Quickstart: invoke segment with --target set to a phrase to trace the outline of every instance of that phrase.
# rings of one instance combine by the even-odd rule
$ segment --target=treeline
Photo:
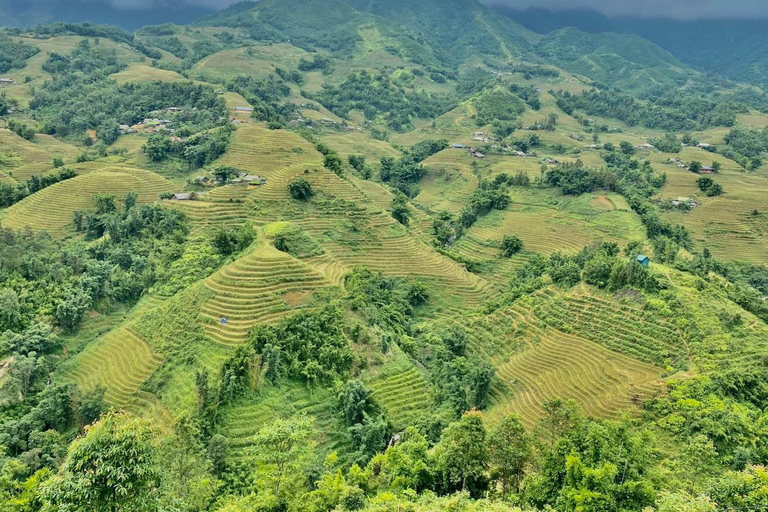
[[[278,74],[270,74],[266,78],[261,79],[243,75],[234,78],[227,86],[229,90],[241,94],[254,109],[252,116],[259,121],[267,122],[271,128],[277,128],[284,127],[293,117],[296,112],[296,107],[292,104],[283,100],[290,94],[290,88]]]
[[[739,128],[733,128],[725,137],[726,147],[720,151],[724,156],[739,163],[743,168],[751,170],[757,170],[762,166],[764,155],[768,150],[768,129],[759,130],[755,129]]]
[[[422,164],[424,160],[448,147],[448,140],[442,139],[440,140],[428,140],[418,143],[406,151],[400,159],[386,156],[380,159],[380,177],[381,181],[390,185],[410,198],[417,196],[419,192],[418,183],[428,171]],[[350,163],[362,173],[365,168],[365,162],[353,159]]]
[[[10,206],[22,200],[26,197],[54,184],[77,176],[76,172],[65,167],[54,174],[39,174],[31,176],[27,181],[15,185],[5,182],[0,182],[0,208]]]
[[[325,84],[320,92],[313,94],[305,92],[305,96],[317,101],[339,117],[346,118],[352,110],[361,110],[367,120],[374,121],[380,118],[393,130],[403,132],[413,127],[413,120],[420,118],[434,118],[448,111],[456,105],[455,100],[446,96],[431,94],[421,90],[411,90],[394,84],[388,75],[382,74],[375,75],[365,71],[350,75],[343,83],[337,86]]]
[[[176,135],[172,136],[169,132],[156,133],[149,136],[142,150],[152,162],[160,162],[172,157],[179,158],[191,169],[196,169],[208,165],[225,153],[227,147],[234,129],[233,125],[225,125],[220,128],[196,133],[184,139]]]
[[[745,106],[732,103],[719,102],[689,95],[683,95],[679,98],[663,97],[647,104],[642,103],[630,95],[614,89],[594,89],[578,94],[572,94],[567,91],[553,91],[556,97],[558,107],[571,116],[578,110],[590,115],[612,118],[625,122],[631,126],[642,126],[647,128],[674,131],[682,131],[708,128],[714,126],[733,126],[736,121],[736,114],[745,111]]]
[[[36,37],[48,39],[54,37],[65,35],[73,35],[85,37],[110,39],[119,43],[124,43],[132,47],[141,53],[152,59],[159,59],[163,56],[158,50],[147,46],[140,41],[136,40],[135,35],[119,28],[120,27],[86,23],[79,24],[58,22],[50,25],[38,25],[30,30]],[[23,29],[5,29],[10,33],[20,34]]]
[[[8,36],[0,34],[0,74],[14,69],[20,69],[26,67],[26,61],[33,56],[40,52],[36,46],[20,42],[15,42]]]
[[[190,83],[151,82],[118,84],[111,80],[90,76],[82,76],[71,73],[64,73],[40,88],[30,103],[30,109],[41,125],[41,132],[63,136],[81,134],[90,129],[95,129],[99,140],[107,144],[114,142],[119,135],[119,124],[133,125],[143,120],[152,111],[176,107],[183,109],[180,113],[168,115],[174,123],[175,135],[179,137],[187,137],[195,133],[229,124],[224,100],[209,87]]]

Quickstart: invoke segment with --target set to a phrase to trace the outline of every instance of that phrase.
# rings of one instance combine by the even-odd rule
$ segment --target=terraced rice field
[[[24,181],[33,175],[48,172],[53,168],[53,157],[59,157],[68,160],[73,160],[76,150],[73,146],[67,145],[48,135],[36,135],[34,142],[28,141],[5,129],[0,129],[0,171],[7,175],[11,173],[16,181]]]
[[[533,425],[544,413],[541,403],[555,397],[576,399],[587,413],[599,417],[614,417],[630,407],[651,396],[659,389],[664,369],[611,349],[580,334],[568,333],[549,325],[537,316],[537,312],[550,309],[550,305],[563,298],[555,289],[545,289],[510,306],[466,325],[469,336],[469,350],[494,362],[497,368],[497,380],[492,389],[492,404],[487,415],[489,422],[496,423],[511,411],[519,414],[527,425]]]
[[[417,416],[430,408],[431,404],[431,397],[429,384],[420,371],[410,362],[406,356],[398,352],[393,360],[382,366],[382,372],[370,380],[366,379],[368,387],[372,390],[374,399],[384,410],[396,429],[406,428]]]
[[[768,239],[768,215],[758,207],[758,214],[754,215],[755,206],[763,204],[765,195],[768,190],[768,179],[762,176],[730,171],[726,171],[714,176],[715,181],[721,184],[725,191],[724,195],[714,198],[707,198],[699,190],[695,183],[697,176],[682,169],[667,170],[669,184],[662,189],[662,197],[671,198],[682,196],[698,198],[700,205],[688,213],[673,211],[665,213],[665,217],[674,222],[683,224],[691,231],[694,241],[701,247],[708,247],[715,256],[729,260],[739,260],[762,264],[768,263],[768,253],[764,250]]]
[[[161,193],[173,191],[174,187],[171,182],[151,172],[140,170],[129,170],[122,168],[110,168],[82,175],[50,186],[14,205],[8,209],[2,223],[5,228],[23,229],[27,226],[36,231],[45,230],[54,236],[61,237],[71,233],[74,211],[93,209],[92,197],[97,194],[111,194],[120,199],[130,192],[137,192],[139,203],[154,203]]]
[[[487,416],[490,423],[495,423],[511,412],[518,413],[527,425],[531,426],[544,415],[543,401],[557,397],[576,400],[588,415],[605,418],[615,417],[627,409],[652,396],[661,382],[662,370],[656,367],[610,350],[577,336],[566,334],[554,329],[543,331],[541,341],[532,348],[514,356],[506,363],[498,367],[497,376],[503,384],[493,390],[494,405],[489,409]]]
[[[675,326],[636,307],[624,305],[587,294],[576,294],[569,296],[555,298],[536,307],[535,312],[538,317],[544,320],[550,325],[565,332],[573,333],[602,344],[609,348],[645,361],[680,368],[686,365],[689,357],[684,340]]]
[[[453,149],[447,149],[425,160],[423,164],[430,170],[419,184],[421,192],[414,200],[434,211],[446,210],[453,213],[457,213],[466,205],[469,198],[478,185],[478,180],[471,172],[470,167],[472,160],[467,152]]]
[[[229,439],[230,460],[237,461],[247,460],[254,437],[262,427],[278,418],[287,418],[305,414],[315,418],[314,440],[318,443],[318,452],[326,454],[337,450],[342,456],[349,444],[349,436],[335,409],[334,397],[327,391],[320,389],[311,392],[305,386],[285,384],[278,389],[272,388],[263,391],[259,396],[242,400],[228,407],[223,411],[222,428],[221,433]]]
[[[257,323],[268,323],[277,321],[284,316],[307,304],[313,291],[331,284],[325,277],[308,265],[267,245],[262,245],[253,252],[245,256],[208,278],[203,284],[215,294],[202,307],[205,331],[217,342],[226,345],[236,345],[245,342],[249,330]],[[222,324],[221,318],[227,318],[226,324]],[[292,300],[302,296],[304,300]]]
[[[140,389],[142,383],[149,379],[163,361],[152,352],[148,344],[135,333],[128,325],[112,331],[90,345],[82,352],[66,363],[61,369],[64,380],[75,382],[82,389],[90,389],[96,386],[106,387],[105,399],[107,403],[140,414],[148,415],[166,421],[171,420],[168,411],[162,407],[154,396]]]

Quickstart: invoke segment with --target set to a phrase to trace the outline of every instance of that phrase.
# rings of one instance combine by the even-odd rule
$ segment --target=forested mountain
[[[129,30],[54,17],[51,24],[0,30],[0,510],[18,512],[89,511],[216,512],[294,511],[699,512],[764,509],[768,492],[768,215],[768,94],[757,85],[691,68],[687,59],[635,34],[566,28],[553,19],[523,20],[536,33],[473,0],[267,0],[239,3],[187,25],[157,22]]]
[[[568,27],[595,34],[612,32],[617,33],[634,34],[654,43],[669,52],[686,65],[702,71],[718,74],[735,80],[763,85],[768,84],[768,63],[764,50],[768,41],[768,20],[718,19],[683,21],[679,20],[620,17],[608,17],[598,12],[589,10],[575,10],[555,11],[533,8],[522,11],[497,6],[499,11],[536,33],[544,34]]]

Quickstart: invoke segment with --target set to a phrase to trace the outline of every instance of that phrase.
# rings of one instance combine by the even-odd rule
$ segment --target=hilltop
[[[751,505],[765,484],[768,335],[768,228],[763,200],[768,186],[768,95],[757,86],[699,72],[668,51],[636,35],[582,32],[568,27],[541,36],[475,1],[266,0],[240,3],[188,25],[147,25],[134,32],[98,25],[61,23],[0,34],[0,348],[0,439],[9,500],[24,499],[28,509],[114,506],[109,483],[96,498],[77,491],[94,486],[87,469],[115,468],[132,483],[125,499],[134,510],[512,510],[579,509],[584,503],[607,510],[676,510],[676,503],[701,502],[700,510]],[[119,438],[124,454],[108,452]]]

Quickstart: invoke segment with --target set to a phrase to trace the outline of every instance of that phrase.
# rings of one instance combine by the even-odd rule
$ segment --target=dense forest
[[[538,37],[503,15],[472,0],[405,2],[271,0],[239,3],[190,25],[155,24],[135,30],[65,22],[1,30],[0,83],[0,511],[103,511],[212,512],[296,511],[699,512],[766,509],[768,501],[768,228],[764,200],[768,187],[768,96],[760,88],[692,70],[648,40],[567,29]]]

